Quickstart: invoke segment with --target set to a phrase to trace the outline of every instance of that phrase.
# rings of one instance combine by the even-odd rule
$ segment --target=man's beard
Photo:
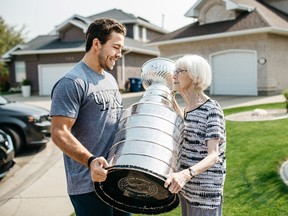
[[[101,53],[100,52],[99,59],[99,63],[102,68],[106,71],[112,71],[114,66],[111,67],[105,63],[109,61],[110,61],[109,57],[104,58],[106,57]]]

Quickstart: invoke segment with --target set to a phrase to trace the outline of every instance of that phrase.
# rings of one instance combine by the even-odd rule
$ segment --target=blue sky
[[[125,12],[134,14],[135,16],[139,16],[158,26],[162,26],[162,17],[164,17],[164,28],[170,31],[175,30],[192,22],[194,19],[185,17],[184,14],[192,7],[196,0],[145,0],[141,1],[137,0],[108,0],[104,1],[96,0],[49,0],[45,1],[39,0],[0,0],[0,14],[7,24],[14,27],[18,31],[23,25],[25,29],[24,34],[28,41],[38,35],[46,34],[53,30],[53,28],[75,14],[86,16],[95,14],[115,8],[123,10]]]

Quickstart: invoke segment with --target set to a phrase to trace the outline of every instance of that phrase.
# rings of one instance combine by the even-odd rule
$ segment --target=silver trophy
[[[179,157],[181,152],[182,132],[184,126],[182,118],[174,111],[172,99],[173,95],[173,73],[175,69],[175,65],[173,61],[165,58],[156,58],[150,60],[143,64],[141,71],[142,84],[146,91],[144,93],[140,101],[132,105],[122,113],[116,134],[111,148],[107,160],[109,164],[107,180],[101,183],[95,183],[95,191],[102,200],[117,209],[133,213],[148,214],[158,214],[169,211],[177,207],[179,203],[179,199],[178,195],[170,193],[164,186],[164,182],[169,174],[178,170],[179,162]]]

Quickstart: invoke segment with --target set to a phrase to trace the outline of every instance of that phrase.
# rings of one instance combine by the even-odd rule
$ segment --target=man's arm
[[[71,132],[71,129],[75,122],[75,119],[67,117],[61,116],[52,116],[51,134],[53,143],[65,154],[74,160],[88,167],[88,160],[93,154],[86,149],[73,135]],[[93,181],[100,182],[106,180],[107,172],[104,168],[108,166],[107,161],[102,157],[98,157],[93,160],[90,165],[91,173],[91,177]]]

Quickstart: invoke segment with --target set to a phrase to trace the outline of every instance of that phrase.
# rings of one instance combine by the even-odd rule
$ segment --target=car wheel
[[[15,154],[19,153],[23,147],[24,146],[24,142],[22,138],[21,139],[21,135],[20,131],[15,128],[6,126],[0,128],[9,135],[10,135],[11,138],[13,143]]]

